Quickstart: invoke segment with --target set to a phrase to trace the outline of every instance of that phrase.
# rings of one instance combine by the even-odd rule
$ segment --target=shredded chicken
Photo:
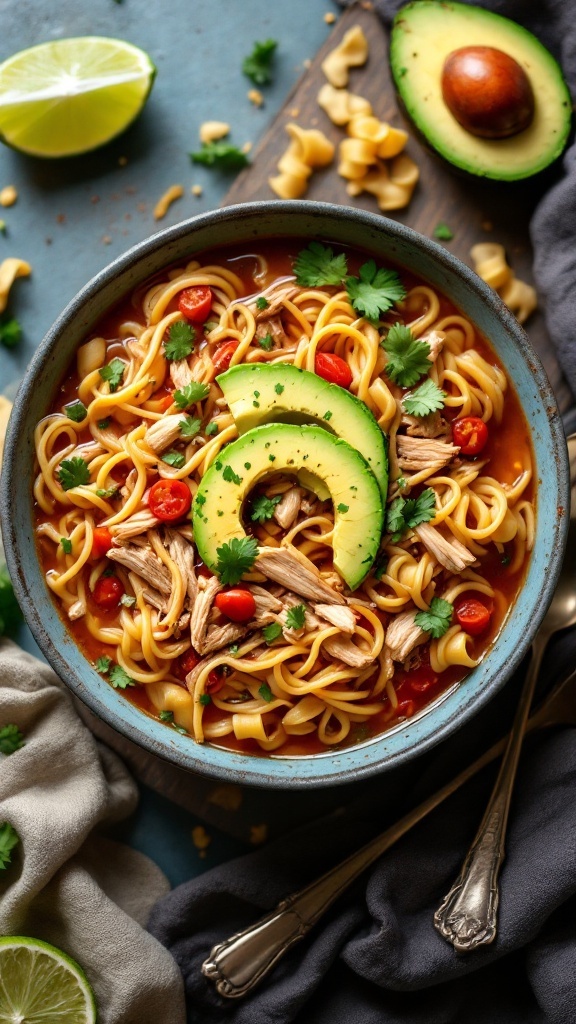
[[[306,634],[322,627],[323,623],[309,608],[305,608],[304,624],[301,628],[288,627],[286,624],[287,617],[290,609],[302,604],[301,597],[292,592],[288,592],[283,595],[282,602],[282,610],[278,617],[278,620],[282,626],[284,635],[288,640],[295,640],[299,639]]]
[[[172,575],[156,554],[146,547],[138,546],[134,544],[120,547],[112,547],[106,555],[109,559],[120,564],[133,571],[153,587],[165,595],[169,595],[172,590]]]
[[[430,353],[428,357],[431,362],[435,362],[443,347],[446,337],[445,332],[433,330],[419,340],[425,341],[430,347]]]
[[[386,646],[389,650],[391,658],[395,661],[403,662],[414,648],[426,640],[427,635],[415,622],[416,610],[404,612],[394,616],[387,629],[385,639]]]
[[[124,521],[110,527],[110,532],[116,544],[123,544],[131,538],[159,525],[159,520],[151,513],[149,509],[143,509],[129,517]]]
[[[314,604],[314,610],[317,615],[326,620],[331,624],[338,627],[344,634],[353,634],[356,620],[353,612],[349,607],[331,604]]]
[[[164,416],[160,419],[156,421],[147,429],[143,439],[150,449],[156,453],[160,453],[173,444],[176,439],[180,436],[183,414],[172,414],[174,415]]]
[[[280,501],[276,506],[274,512],[274,518],[283,529],[288,530],[295,521],[300,510],[301,504],[302,492],[299,487],[292,487],[284,493]]]
[[[286,342],[287,338],[283,328],[279,317],[269,317],[267,320],[257,323],[255,333],[257,338],[265,338],[270,334],[276,346],[281,346]]]
[[[223,587],[215,575],[207,579],[201,576],[198,580],[198,591],[191,614],[190,631],[192,646],[201,654],[206,635],[208,618],[216,595]]]
[[[346,637],[332,636],[325,640],[322,645],[323,649],[335,658],[354,668],[363,669],[369,666],[374,660],[370,652],[364,651],[353,642],[350,638]]]
[[[209,654],[225,646],[233,643],[245,635],[248,630],[247,626],[238,624],[231,622],[220,625],[213,625],[209,626],[206,635],[197,649],[200,654],[205,655]]]
[[[266,612],[278,612],[282,610],[282,601],[272,593],[262,587],[252,584],[246,588],[251,592],[256,604],[256,613],[259,614]]]
[[[268,296],[264,293],[262,297],[268,298],[269,304],[265,309],[259,310],[256,306],[255,318],[256,322],[267,320],[278,315],[282,310],[284,306],[284,302],[293,298],[299,293],[300,289],[291,285],[282,289],[278,289],[275,293]],[[255,305],[255,301],[250,306]]]
[[[70,605],[67,612],[69,620],[74,621],[82,617],[86,614],[86,601],[79,599]]]
[[[449,429],[447,422],[441,415],[440,410],[423,417],[417,417],[410,414],[404,413],[401,420],[402,425],[407,427],[406,432],[408,436],[426,438],[435,438],[448,435]]]
[[[310,600],[333,604],[344,604],[345,600],[342,595],[331,588],[324,580],[312,562],[293,548],[259,548],[259,553],[254,566],[267,577]]]
[[[193,545],[176,530],[165,528],[165,540],[170,556],[177,566],[185,583],[188,596],[191,602],[195,601],[198,591],[198,584],[195,570]]]
[[[120,491],[121,496],[127,499],[133,491],[138,477],[138,472],[135,468],[131,470],[126,478],[125,482]]]
[[[398,464],[403,469],[416,472],[430,468],[438,469],[448,464],[460,451],[459,447],[441,439],[431,438],[413,437],[397,434],[397,442]]]
[[[181,389],[187,386],[193,379],[192,371],[191,370],[186,359],[176,360],[170,362],[170,377],[176,389]]]
[[[440,564],[453,573],[460,573],[468,566],[476,562],[476,557],[462,544],[456,539],[452,538],[448,539],[436,528],[426,522],[415,527],[415,532],[424,545]]]

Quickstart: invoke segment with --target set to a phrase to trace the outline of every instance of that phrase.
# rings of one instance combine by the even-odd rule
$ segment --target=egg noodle
[[[289,274],[274,274],[265,256],[251,257],[251,291],[226,261],[214,265],[191,261],[140,292],[112,337],[93,336],[80,348],[70,393],[86,407],[79,423],[70,418],[62,404],[37,425],[35,440],[39,471],[35,483],[39,545],[49,587],[91,657],[104,656],[124,671],[119,685],[145,687],[149,710],[186,731],[195,739],[282,753],[295,742],[312,753],[358,737],[357,724],[376,733],[414,712],[415,702],[398,698],[399,683],[424,664],[435,679],[434,697],[446,685],[473,669],[498,630],[514,595],[496,585],[494,573],[482,570],[488,554],[517,590],[534,537],[534,508],[527,496],[533,468],[527,443],[510,453],[506,473],[493,476],[488,457],[464,458],[452,443],[450,424],[454,417],[475,416],[499,432],[507,416],[507,378],[470,322],[451,308],[431,286],[416,283],[377,326],[357,313],[342,287],[300,288]],[[314,569],[344,600],[349,625],[342,627],[289,586],[271,581],[254,567],[239,584],[254,594],[257,611],[253,625],[229,623],[212,603],[203,611],[204,626],[221,625],[226,644],[203,654],[183,677],[181,667],[190,651],[194,604],[211,588],[212,599],[222,586],[198,561],[190,517],[165,525],[152,514],[146,498],[153,480],[182,480],[194,496],[205,472],[225,446],[239,435],[215,376],[222,370],[223,345],[229,345],[229,364],[286,363],[314,372],[317,353],[333,353],[344,359],[352,374],[351,392],[364,402],[389,440],[389,503],[433,489],[434,517],[397,537],[385,532],[377,565],[352,594],[331,564],[334,519],[331,501],[322,502],[286,474],[273,473],[258,482],[258,492],[270,498],[291,495],[295,510],[289,526],[271,518],[245,523],[261,548],[285,548]],[[381,329],[400,321],[431,346],[429,378],[446,392],[444,408],[421,419],[406,414],[401,403],[406,391],[387,377]],[[444,634],[434,639],[414,622],[418,611],[428,611],[434,596],[457,605],[462,596],[479,595],[493,615],[487,635],[477,640],[453,617]],[[182,291],[199,285],[212,289],[212,309],[188,359],[167,360],[165,346],[171,325],[184,319],[176,306]],[[171,417],[195,416],[203,423],[195,437],[170,440],[183,457],[167,464],[150,429]],[[145,555],[163,586],[136,568],[94,554],[95,529],[107,526],[116,548]],[[98,581],[112,572],[120,580],[124,596],[113,612],[102,613],[91,596]],[[209,395],[182,413],[172,392],[192,381],[209,384]],[[88,482],[62,489],[61,462],[77,458],[86,462]],[[117,388],[99,372],[114,356],[125,364]],[[286,625],[287,611],[299,603],[307,608],[303,627]],[[267,644],[264,623],[283,626],[278,638]]]

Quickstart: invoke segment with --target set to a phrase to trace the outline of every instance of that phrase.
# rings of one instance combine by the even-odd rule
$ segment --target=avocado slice
[[[388,481],[388,462],[385,437],[374,416],[363,402],[343,388],[329,383],[316,374],[288,364],[239,364],[217,377],[240,434],[266,423],[277,422],[298,424],[313,423],[346,441],[360,452],[368,463],[379,484],[383,500],[386,500]],[[319,493],[310,481],[305,483],[306,475],[304,471],[303,485],[315,490],[324,501],[329,497],[328,493]]]
[[[195,542],[202,559],[213,571],[218,561],[217,548],[234,537],[241,538],[247,536],[242,521],[243,503],[253,486],[266,475],[279,471],[298,474],[302,468],[323,482],[330,494],[334,505],[333,551],[335,567],[352,591],[358,587],[367,574],[378,551],[384,519],[383,501],[376,478],[361,454],[343,440],[316,426],[272,423],[251,429],[225,448],[204,475],[193,502],[193,521]]]
[[[503,181],[523,179],[540,172],[562,154],[571,127],[571,99],[559,65],[536,37],[520,25],[488,10],[448,0],[414,0],[399,11],[393,23],[390,46],[390,63],[398,93],[410,118],[429,144],[450,163],[472,174]],[[483,138],[473,134],[460,125],[444,101],[441,82],[444,64],[450,53],[469,46],[494,48],[514,59],[524,70],[532,86],[535,100],[534,116],[527,128],[507,138]]]

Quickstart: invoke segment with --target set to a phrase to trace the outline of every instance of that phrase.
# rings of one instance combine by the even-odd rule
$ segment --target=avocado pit
[[[531,124],[534,114],[534,95],[528,76],[519,63],[507,54],[497,48],[486,46],[470,46],[451,51],[444,63],[441,82],[443,99],[451,113],[465,130],[478,137],[493,139],[507,138],[521,132]]]

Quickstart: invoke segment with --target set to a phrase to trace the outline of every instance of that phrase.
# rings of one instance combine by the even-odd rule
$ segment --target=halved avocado
[[[384,519],[383,502],[376,478],[361,454],[343,440],[316,426],[273,423],[250,430],[225,448],[204,475],[194,500],[193,509],[194,538],[202,560],[214,570],[218,561],[217,548],[233,539],[247,536],[242,521],[243,504],[253,486],[265,476],[278,471],[298,474],[303,468],[323,482],[331,496],[334,508],[333,553],[335,567],[351,589],[356,589],[367,574],[378,551]]]
[[[447,161],[471,174],[504,181],[523,179],[540,172],[562,154],[571,126],[571,99],[559,65],[538,39],[523,27],[488,10],[447,0],[414,0],[397,13],[391,34],[390,61],[396,87],[408,114],[428,143]],[[442,74],[446,59],[457,50],[471,47],[489,47],[508,55],[523,69],[532,87],[535,103],[533,120],[521,131],[506,138],[486,138],[473,134],[459,123],[444,101],[442,89]]]

